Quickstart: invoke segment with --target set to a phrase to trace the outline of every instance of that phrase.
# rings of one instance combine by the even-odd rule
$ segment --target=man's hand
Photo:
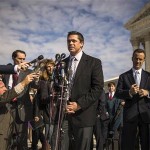
[[[35,122],[38,122],[39,121],[39,117],[34,117]]]
[[[25,62],[21,63],[17,66],[17,71],[23,70],[23,71],[27,70],[30,65],[29,63]]]
[[[130,91],[129,91],[131,95],[134,95],[138,93],[139,91],[139,86],[138,86],[135,84],[133,84],[130,89]]]
[[[69,102],[69,103],[66,108],[66,112],[69,114],[74,113],[76,113],[74,112],[78,110],[82,108],[75,102]]]
[[[24,86],[25,87],[27,85],[31,82],[36,78],[38,78],[39,74],[35,73],[30,73],[32,74],[28,74],[21,83],[23,87]]]
[[[140,97],[147,96],[149,95],[149,91],[148,90],[140,89],[139,92]]]

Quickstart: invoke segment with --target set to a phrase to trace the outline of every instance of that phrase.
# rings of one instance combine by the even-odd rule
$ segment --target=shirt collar
[[[109,96],[110,94],[114,95],[115,93],[115,91],[111,92],[109,92]]]
[[[133,73],[135,73],[137,71],[139,72],[140,75],[142,71],[142,68],[138,69],[140,70],[135,70],[136,69],[132,68]]]
[[[82,56],[83,52],[82,49],[77,55],[73,56],[70,55],[70,59],[73,57],[75,57],[77,61],[81,61],[80,60]]]

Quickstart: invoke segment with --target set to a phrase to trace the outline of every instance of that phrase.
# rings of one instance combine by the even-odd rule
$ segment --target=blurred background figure
[[[33,115],[34,113],[34,119],[39,120],[41,117],[42,115],[43,124],[44,122],[45,132],[45,137],[42,136],[43,127],[39,127],[39,129],[34,131],[33,132],[34,136],[36,133],[37,137],[36,138],[32,138],[32,145],[35,147],[34,145],[38,145],[37,144],[39,137],[42,144],[43,149],[47,149],[51,146],[48,145],[51,145],[51,138],[53,131],[54,124],[55,110],[56,110],[55,107],[56,105],[54,101],[53,80],[53,71],[55,64],[55,62],[51,59],[45,59],[45,60],[41,62],[43,66],[43,69],[41,73],[40,78],[38,82],[38,86],[37,93],[34,105],[34,110]]]
[[[106,132],[107,138],[105,144],[106,148],[109,149],[116,149],[116,150],[120,148],[120,135],[122,127],[123,108],[122,101],[122,100],[115,97],[116,87],[115,83],[113,82],[109,82],[107,88],[108,86],[108,93],[106,93],[106,108],[107,114],[109,118],[109,119],[106,123],[107,128]]]
[[[101,95],[98,103],[97,112],[97,116],[95,124],[93,128],[93,133],[95,137],[96,141],[96,150],[103,150],[104,148],[105,141],[107,137],[106,133],[107,129],[107,125],[108,119],[109,119],[107,114],[106,113],[106,101],[105,92],[104,89]],[[93,150],[93,140],[92,143],[91,150]]]

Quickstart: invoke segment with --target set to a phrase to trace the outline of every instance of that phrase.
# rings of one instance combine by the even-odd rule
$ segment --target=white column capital
[[[131,39],[130,41],[132,45],[133,49],[134,50],[138,48],[139,48],[140,44],[140,41],[139,40],[135,38],[136,39]]]

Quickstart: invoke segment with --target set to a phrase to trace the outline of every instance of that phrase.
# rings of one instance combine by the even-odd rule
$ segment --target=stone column
[[[150,72],[150,35],[146,35],[144,38],[145,42],[145,49],[146,55],[145,66],[145,70]]]
[[[134,50],[139,48],[140,44],[139,40],[135,39],[131,39],[130,41],[132,45],[133,49],[133,52]]]

